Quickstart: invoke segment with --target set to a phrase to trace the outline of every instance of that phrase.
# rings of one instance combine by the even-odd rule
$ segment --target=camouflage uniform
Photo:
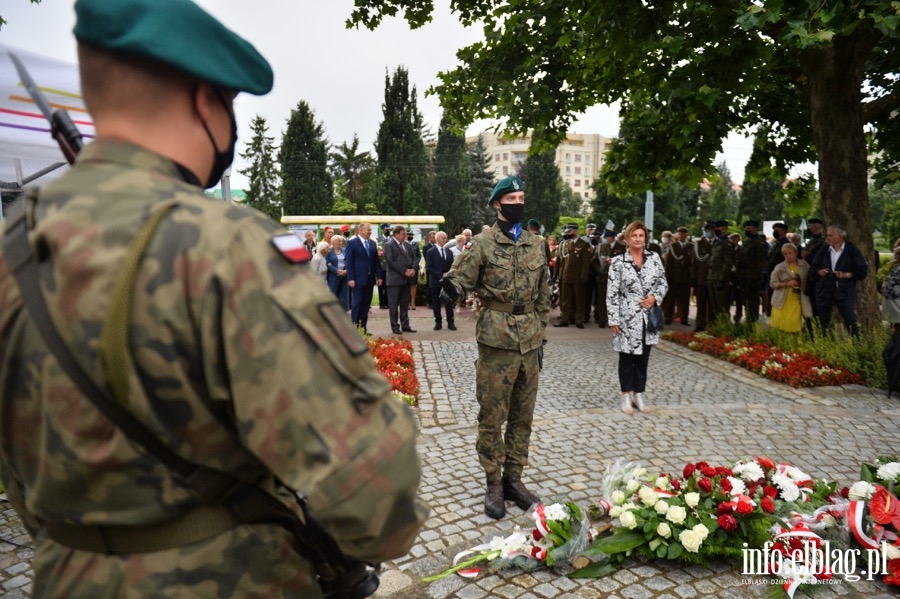
[[[476,450],[489,482],[499,482],[503,473],[519,477],[528,461],[528,451],[539,376],[538,354],[549,319],[550,305],[546,273],[547,263],[541,238],[523,230],[516,242],[507,237],[495,222],[490,231],[475,235],[471,248],[459,256],[446,277],[460,291],[474,290],[484,303],[475,327],[479,355],[476,365],[476,396],[480,407]],[[506,423],[505,435],[501,428]]]
[[[131,387],[128,409],[183,458],[263,487],[297,511],[291,492],[307,495],[311,509],[348,554],[374,563],[406,554],[428,512],[416,495],[420,473],[413,418],[375,369],[366,347],[325,285],[317,282],[307,265],[291,263],[273,247],[272,238],[286,231],[256,211],[209,198],[184,180],[173,162],[125,142],[97,141],[85,148],[72,170],[42,190],[33,214],[30,243],[48,256],[41,268],[42,291],[57,328],[90,378],[106,385],[96,346],[123,258],[134,236],[162,198],[178,202],[160,224],[138,267],[130,316]],[[5,256],[0,253],[0,440],[0,473],[9,498],[34,539],[34,597],[320,597],[309,563],[293,549],[290,532],[274,524],[241,525],[190,545],[142,553],[96,553],[73,549],[48,538],[45,527],[57,523],[81,526],[154,526],[186,513],[197,504],[185,484],[153,456],[134,445],[81,394],[46,347],[23,302]]]
[[[738,282],[737,301],[744,305],[747,322],[754,323],[758,321],[760,304],[760,293],[764,288],[769,247],[763,235],[748,235],[736,252],[736,278]]]
[[[708,272],[707,285],[709,305],[709,317],[712,322],[721,314],[728,314],[730,310],[729,301],[730,285],[734,263],[734,249],[727,236],[722,235],[712,241],[708,266]]]

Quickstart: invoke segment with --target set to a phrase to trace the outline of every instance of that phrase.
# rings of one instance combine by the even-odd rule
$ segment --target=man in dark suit
[[[446,248],[447,234],[440,230],[435,236],[435,245],[425,253],[426,272],[432,309],[434,314],[435,322],[434,330],[441,330],[442,325],[440,293],[444,274],[451,269],[454,258],[452,252]],[[449,330],[456,330],[454,319],[454,305],[444,305]]]
[[[406,241],[406,228],[402,225],[395,225],[392,231],[392,236],[382,245],[385,267],[385,285],[387,292],[388,309],[392,333],[397,334],[404,332],[412,333],[416,332],[410,325],[408,312],[410,303],[410,286],[417,278],[419,266],[411,246]]]
[[[362,327],[368,335],[367,324],[369,310],[371,306],[374,286],[382,283],[382,274],[376,244],[371,238],[372,229],[370,223],[361,223],[358,230],[358,235],[349,240],[345,253],[345,267],[347,271],[348,286],[352,289],[351,319],[356,325]]]
[[[379,258],[379,262],[382,273],[384,273],[386,267],[383,253],[383,249],[391,239],[391,224],[385,223],[380,226],[381,235],[377,237],[376,241],[378,246]],[[386,283],[383,278],[377,285],[379,293],[379,309],[388,309]]]
[[[810,271],[816,279],[816,297],[817,315],[823,329],[828,329],[831,321],[832,308],[837,307],[846,326],[854,336],[859,336],[859,330],[854,305],[856,283],[867,277],[868,265],[860,250],[853,244],[847,241],[845,229],[837,226],[829,226],[826,235],[828,246],[821,249],[813,256]]]

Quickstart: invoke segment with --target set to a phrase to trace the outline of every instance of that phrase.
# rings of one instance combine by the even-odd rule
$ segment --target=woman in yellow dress
[[[774,291],[771,300],[772,310],[770,323],[772,327],[794,333],[799,332],[802,327],[802,318],[811,318],[812,314],[811,302],[805,292],[806,284],[809,269],[809,265],[804,259],[798,259],[797,247],[791,243],[787,243],[782,246],[782,250],[785,260],[776,266],[770,277],[770,285]]]

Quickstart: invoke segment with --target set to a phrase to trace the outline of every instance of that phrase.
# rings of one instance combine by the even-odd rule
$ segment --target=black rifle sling
[[[124,433],[129,440],[142,447],[173,471],[181,475],[188,486],[203,504],[227,505],[234,514],[235,523],[272,523],[281,525],[291,531],[297,539],[296,550],[315,565],[319,574],[327,578],[332,569],[329,565],[340,563],[342,556],[335,542],[307,513],[305,499],[299,501],[307,520],[306,525],[283,503],[258,486],[243,482],[223,472],[197,465],[176,454],[106,390],[100,386],[82,369],[54,324],[40,288],[38,260],[29,244],[26,211],[29,204],[24,197],[14,204],[8,219],[3,242],[3,248],[8,263],[22,294],[24,303],[46,345],[60,365],[86,398]],[[167,211],[176,205],[172,202],[159,206],[158,210]],[[150,225],[155,227],[161,219],[151,219]],[[31,191],[28,199],[36,199],[36,192]]]

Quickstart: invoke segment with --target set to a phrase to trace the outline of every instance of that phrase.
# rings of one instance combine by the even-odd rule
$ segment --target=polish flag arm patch
[[[277,235],[271,239],[272,243],[278,252],[282,254],[290,263],[302,263],[309,262],[312,256],[301,239],[296,235],[291,233],[281,235]]]

